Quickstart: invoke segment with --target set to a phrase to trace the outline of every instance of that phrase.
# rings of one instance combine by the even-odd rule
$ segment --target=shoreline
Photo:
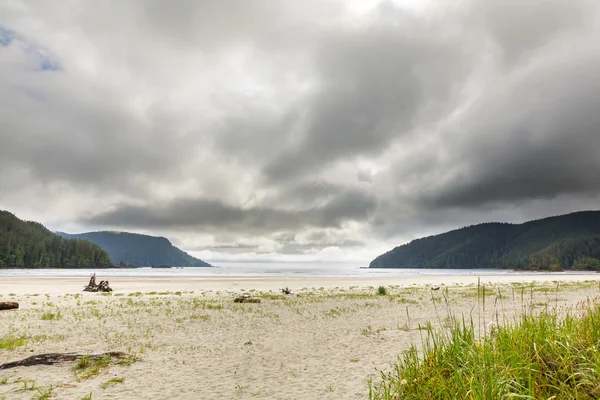
[[[278,291],[284,287],[289,287],[293,290],[326,288],[324,289],[359,287],[375,287],[381,285],[392,285],[400,287],[419,286],[448,286],[482,284],[503,284],[533,282],[546,283],[560,281],[569,282],[600,281],[600,273],[578,273],[574,274],[556,273],[534,273],[528,272],[521,274],[499,275],[424,275],[400,277],[383,276],[379,277],[316,277],[312,276],[300,277],[265,276],[103,276],[97,273],[97,279],[108,281],[115,292],[153,291],[158,290],[183,291],[232,291],[247,290]],[[35,293],[60,294],[81,292],[83,287],[87,284],[89,276],[76,275],[72,276],[35,275],[31,276],[0,276],[0,293],[30,294]]]

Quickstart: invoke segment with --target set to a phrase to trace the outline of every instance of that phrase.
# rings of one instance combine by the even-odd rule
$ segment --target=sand
[[[583,301],[600,296],[599,275],[567,275],[497,276],[481,278],[486,287],[486,305],[477,286],[477,277],[431,277],[407,279],[337,279],[165,278],[113,278],[111,285],[116,291],[109,296],[80,292],[84,284],[81,279],[55,278],[1,278],[0,300],[20,301],[20,310],[0,312],[0,345],[9,338],[22,338],[22,345],[11,349],[0,349],[0,364],[37,354],[51,352],[99,353],[109,351],[124,351],[138,358],[130,365],[110,364],[86,379],[72,371],[73,363],[50,366],[22,367],[0,371],[0,399],[31,399],[50,390],[54,398],[80,399],[90,395],[95,399],[368,399],[368,379],[376,379],[397,360],[397,355],[411,345],[420,343],[428,323],[435,329],[447,329],[453,315],[471,317],[482,330],[522,312],[536,312],[550,308],[575,307]],[[236,304],[231,300],[241,292],[261,297],[261,304]],[[300,296],[283,296],[277,291],[287,285]],[[388,296],[376,295],[378,284],[386,284]],[[432,285],[442,285],[441,290],[431,291]]]
[[[145,291],[216,291],[248,289],[277,291],[281,288],[288,286],[296,288],[311,287],[328,289],[337,287],[346,288],[353,286],[365,287],[369,286],[390,285],[410,286],[415,285],[461,285],[476,284],[479,280],[483,283],[493,284],[519,282],[551,282],[557,280],[575,282],[590,280],[600,280],[600,273],[584,274],[580,273],[566,274],[523,273],[517,274],[479,276],[471,275],[451,275],[437,276],[427,275],[403,277],[364,277],[359,278],[347,277],[342,278],[330,277],[249,277],[235,276],[217,277],[213,276],[205,277],[199,276],[177,277],[150,277],[122,276],[110,278],[111,286],[118,292]],[[0,280],[0,294],[4,293],[27,294],[36,293],[60,295],[66,293],[78,293],[87,282],[87,278],[77,277],[63,277],[40,276],[24,277],[2,276]],[[99,271],[98,280],[103,279]]]

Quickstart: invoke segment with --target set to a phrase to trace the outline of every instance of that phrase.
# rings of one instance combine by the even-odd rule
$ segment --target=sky
[[[21,218],[40,221],[50,229],[73,233],[101,230],[121,230],[167,237],[177,246],[207,261],[365,261],[415,238],[483,222],[516,222],[600,207],[600,2],[593,0],[427,0],[201,0],[84,0],[41,1],[8,0],[0,2],[0,206]]]

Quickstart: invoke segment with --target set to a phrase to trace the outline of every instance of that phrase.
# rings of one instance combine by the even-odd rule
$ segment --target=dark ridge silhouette
[[[600,256],[600,211],[584,211],[532,221],[520,224],[498,223],[486,223],[466,227],[441,234],[415,240],[407,244],[397,247],[373,260],[370,264],[370,268],[431,268],[454,269],[504,268],[553,270],[568,269],[596,269],[597,260]]]
[[[117,232],[102,231],[77,234],[69,234],[61,232],[56,233],[62,237],[74,239],[84,239],[96,244],[105,250],[114,264],[128,264],[139,267],[148,266],[205,267],[210,267],[210,264],[194,257],[172,245],[170,241],[163,237],[158,237],[146,235],[123,232]]]

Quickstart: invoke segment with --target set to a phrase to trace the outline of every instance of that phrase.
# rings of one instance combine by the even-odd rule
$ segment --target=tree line
[[[439,268],[443,269],[456,268],[474,269],[482,268],[547,269],[589,269],[596,265],[594,259],[600,259],[600,211],[587,211],[533,221],[521,224],[495,223],[486,223],[462,228],[442,234],[419,239],[395,248],[373,260],[370,266],[378,268]]]
[[[89,267],[110,266],[111,262],[106,252],[100,247],[85,240],[73,240],[65,239],[51,232],[39,223],[30,221],[22,221],[9,212],[0,210],[0,267],[59,267],[82,268]]]

